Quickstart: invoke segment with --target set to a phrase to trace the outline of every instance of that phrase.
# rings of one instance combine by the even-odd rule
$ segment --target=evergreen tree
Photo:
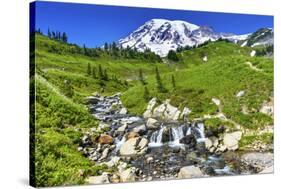
[[[108,78],[107,69],[104,69],[103,79],[106,81],[108,81]]]
[[[142,69],[139,69],[139,80],[144,86],[146,84],[144,79]]]
[[[48,34],[47,32],[48,38],[50,38],[52,37],[52,35],[49,28],[48,29]]]
[[[53,30],[52,33],[52,37],[50,38],[55,39],[56,39],[56,34]]]
[[[65,32],[63,32],[62,35],[62,41],[66,43],[67,43],[68,39],[68,38]]]
[[[95,80],[97,78],[96,71],[96,70],[93,66],[92,71],[92,75]]]
[[[145,85],[144,90],[143,98],[147,101],[150,99],[150,95],[147,87]]]
[[[170,60],[175,61],[179,61],[179,59],[175,51],[171,50],[168,52],[167,58]]]
[[[88,62],[87,73],[90,77],[91,73],[91,67],[90,63],[89,64]]]
[[[105,43],[104,46],[104,50],[107,51],[108,51],[109,45],[108,47],[108,43]]]
[[[101,65],[99,65],[98,70],[98,76],[100,80],[102,80],[104,76],[103,77],[103,73],[104,75]]]
[[[156,76],[157,88],[159,92],[163,93],[167,92],[167,91],[164,86],[161,80],[161,79],[157,66],[156,69]]]
[[[177,88],[176,87],[174,75],[172,75],[171,80],[173,89]]]

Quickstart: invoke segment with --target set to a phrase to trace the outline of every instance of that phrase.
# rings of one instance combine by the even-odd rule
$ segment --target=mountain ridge
[[[122,38],[118,41],[119,45],[124,48],[135,48],[139,51],[143,52],[147,49],[149,49],[153,52],[162,57],[166,56],[170,50],[175,50],[180,47],[191,46],[189,47],[197,46],[207,41],[215,41],[221,38],[226,39],[235,43],[238,43],[242,41],[246,41],[253,33],[238,35],[231,33],[216,32],[209,26],[200,26],[181,20],[174,20],[160,19],[152,19],[146,22],[131,33],[127,37]]]

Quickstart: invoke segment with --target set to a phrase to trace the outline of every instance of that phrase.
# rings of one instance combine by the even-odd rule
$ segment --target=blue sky
[[[68,34],[69,42],[75,43],[79,45],[85,44],[88,47],[93,47],[100,46],[107,42],[117,41],[117,40],[126,36],[148,20],[155,18],[160,18],[174,20],[183,20],[198,25],[205,25],[210,26],[217,32],[228,32],[238,34],[243,34],[253,32],[260,28],[265,27],[273,28],[273,17],[271,16],[236,14],[207,12],[189,11],[175,10],[129,7],[111,6],[106,6],[86,4],[65,3],[47,2],[36,2],[36,28],[40,28],[46,34],[49,27],[52,30],[64,31]]]

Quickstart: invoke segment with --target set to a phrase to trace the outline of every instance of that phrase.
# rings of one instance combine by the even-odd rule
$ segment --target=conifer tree
[[[143,98],[147,101],[150,99],[150,95],[147,87],[145,85],[144,90]]]
[[[159,92],[163,93],[167,92],[167,91],[164,86],[161,79],[157,66],[156,69],[156,76],[157,88]]]
[[[104,69],[103,79],[106,81],[108,81],[108,78],[107,69]]]
[[[47,31],[48,38],[51,38],[52,36],[52,35],[49,28],[48,29],[48,33]]]
[[[103,77],[103,73],[104,75],[101,65],[99,65],[98,70],[98,76],[100,80],[102,80],[104,76]]]
[[[139,80],[144,86],[146,84],[144,79],[142,69],[139,69]]]
[[[92,71],[92,75],[95,80],[97,78],[96,71],[96,70],[93,66]]]
[[[67,43],[68,39],[68,38],[65,32],[63,32],[62,35],[62,41],[66,43]]]
[[[91,73],[91,67],[90,63],[89,64],[88,62],[87,73],[90,77]]]
[[[173,89],[177,88],[176,87],[176,85],[174,75],[172,75],[171,80]]]

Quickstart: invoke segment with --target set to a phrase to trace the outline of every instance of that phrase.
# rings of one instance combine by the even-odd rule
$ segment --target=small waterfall
[[[162,140],[162,135],[165,128],[165,127],[162,126],[163,124],[161,125],[161,129],[157,131],[153,132],[150,138],[149,146],[152,147],[162,146],[163,145]]]
[[[183,133],[184,125],[183,125],[179,127],[173,127],[171,128],[172,134],[172,140],[170,140],[169,145],[172,146],[179,146],[183,144],[180,144],[180,138],[181,140],[184,136],[184,131]]]
[[[122,145],[123,144],[125,143],[126,139],[126,138],[124,135],[120,141],[117,137],[115,140],[115,142],[116,146],[115,151],[118,152]]]
[[[191,128],[189,126],[188,129],[186,133],[186,137],[187,136],[191,134]]]
[[[198,132],[199,132],[200,136],[200,137],[197,138],[197,142],[200,143],[201,142],[205,142],[205,137],[204,128],[204,124],[202,123],[198,123],[196,127],[195,127]]]
[[[200,143],[205,141],[204,126],[204,124],[203,123],[199,123],[192,126],[192,127],[185,125],[168,127],[168,128],[164,126],[162,125],[160,130],[153,132],[150,138],[149,146],[151,147],[155,147],[162,146],[163,144],[162,135],[163,137],[163,131],[166,129],[168,129],[169,139],[170,140],[166,143],[171,147],[176,146],[180,146],[184,145],[180,143],[180,140],[186,136],[191,135],[189,134],[194,134],[196,137],[197,142]]]

